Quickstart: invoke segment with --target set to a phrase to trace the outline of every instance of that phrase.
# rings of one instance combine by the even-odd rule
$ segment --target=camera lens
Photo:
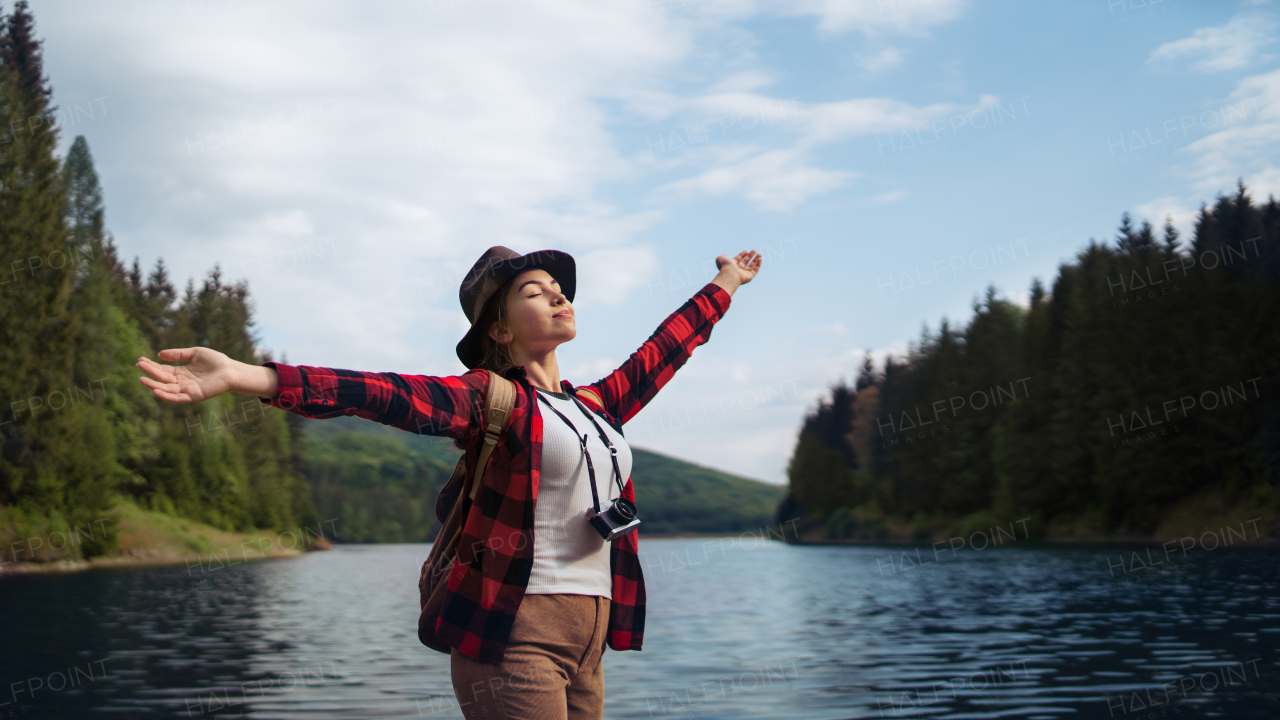
[[[615,498],[612,510],[610,511],[620,524],[624,524],[633,520],[636,516],[636,509],[633,503],[623,497]]]

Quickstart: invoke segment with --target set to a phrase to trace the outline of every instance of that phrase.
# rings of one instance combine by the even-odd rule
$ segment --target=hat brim
[[[536,268],[543,268],[559,283],[561,291],[572,303],[576,294],[576,261],[567,253],[556,250],[539,250],[518,257],[500,261],[489,266],[486,276],[482,281],[496,280],[494,290],[477,298],[476,320],[456,347],[456,353],[461,362],[469,369],[475,369],[482,359],[482,338],[484,330],[480,326],[480,318],[484,305],[503,283],[525,271]]]

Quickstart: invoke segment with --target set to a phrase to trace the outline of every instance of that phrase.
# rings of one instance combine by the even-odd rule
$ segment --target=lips
[[[565,311],[557,314],[552,317],[556,318],[572,318],[573,316],[571,312]]]

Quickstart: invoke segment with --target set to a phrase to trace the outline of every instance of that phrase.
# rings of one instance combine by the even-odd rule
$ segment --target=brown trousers
[[[466,720],[600,720],[603,714],[604,684],[602,659],[606,644],[610,600],[605,597],[573,594],[525,594],[515,617],[502,663],[482,663],[460,654],[455,647],[451,652],[451,673],[455,694]]]

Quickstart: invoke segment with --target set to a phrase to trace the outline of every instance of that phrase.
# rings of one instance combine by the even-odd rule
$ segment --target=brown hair
[[[486,369],[498,372],[502,367],[513,363],[510,345],[497,342],[488,334],[488,330],[494,322],[498,322],[500,328],[505,328],[507,320],[506,300],[516,276],[512,276],[501,285],[486,302],[478,320],[478,326],[480,330],[481,359],[477,365],[476,369]]]

